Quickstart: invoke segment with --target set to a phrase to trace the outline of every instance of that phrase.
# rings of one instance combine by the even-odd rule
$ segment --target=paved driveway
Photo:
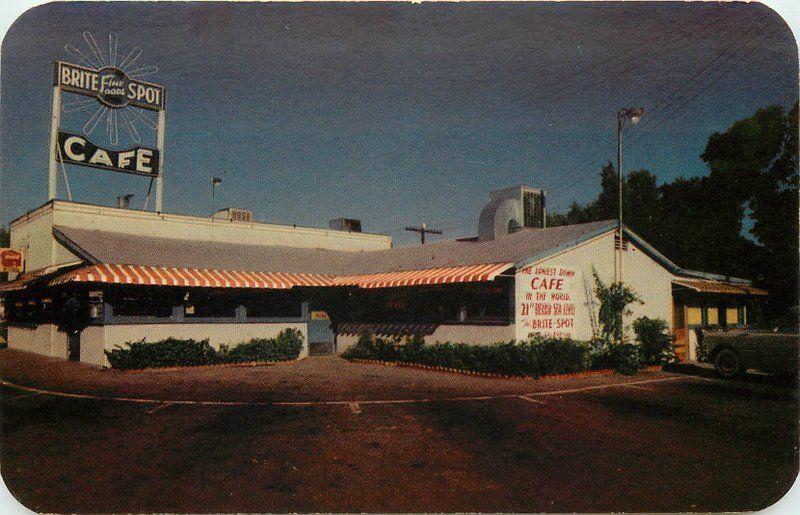
[[[789,388],[657,372],[628,377],[615,375],[527,382],[487,379],[402,368],[354,364],[330,356],[270,367],[124,373],[98,370],[16,352],[0,351],[2,425],[0,464],[7,486],[30,508],[37,511],[213,512],[362,511],[635,511],[750,510],[765,507],[783,495],[797,474],[797,392]]]

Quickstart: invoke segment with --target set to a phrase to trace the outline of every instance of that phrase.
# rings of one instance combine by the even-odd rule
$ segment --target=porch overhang
[[[672,284],[701,293],[731,295],[766,295],[769,293],[762,289],[756,288],[746,284],[737,284],[713,281],[688,279],[675,279]]]

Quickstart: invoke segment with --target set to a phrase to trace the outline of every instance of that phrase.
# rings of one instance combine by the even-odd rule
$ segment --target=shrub
[[[618,344],[608,342],[601,338],[590,341],[589,348],[589,352],[591,368],[595,370],[608,369],[613,369],[623,374],[630,375],[635,373],[643,367],[642,359],[639,345],[633,344]]]
[[[616,370],[621,373],[627,375],[635,374],[643,365],[639,345],[629,344],[615,345],[612,346],[612,354]]]
[[[672,338],[668,333],[668,327],[666,321],[659,319],[652,319],[645,316],[638,319],[633,322],[633,328],[640,346],[641,353],[644,363],[649,364],[664,364],[674,359],[674,351],[672,347]]]
[[[125,370],[161,367],[206,365],[218,363],[230,363],[260,361],[277,361],[297,359],[303,344],[303,337],[301,332],[295,329],[286,329],[278,334],[276,338],[264,339],[254,339],[233,347],[223,346],[217,351],[209,343],[208,339],[197,341],[191,339],[183,340],[173,338],[149,343],[144,340],[125,344],[126,348],[119,346],[105,353],[112,367]]]
[[[217,354],[217,362],[226,363],[265,361],[282,361],[295,359],[299,356],[303,341],[302,333],[294,329],[288,329],[278,334],[277,338],[265,339],[252,339],[248,342],[240,344],[234,347],[221,346]]]
[[[574,372],[586,370],[589,364],[588,348],[586,344],[568,339],[544,338],[538,337],[519,343],[512,342],[481,346],[446,342],[442,343],[426,344],[420,337],[411,337],[404,343],[397,340],[381,339],[368,334],[362,334],[357,343],[341,355],[347,359],[375,359],[387,361],[400,361],[482,372],[512,375],[527,375],[537,377],[542,375]]]
[[[168,339],[151,343],[147,343],[143,340],[139,342],[130,342],[125,344],[128,348],[118,346],[114,349],[105,353],[112,367],[122,369],[139,369],[153,367],[186,366],[195,366],[213,363],[217,352],[210,345],[208,339],[197,341],[192,339],[184,340],[169,338]]]

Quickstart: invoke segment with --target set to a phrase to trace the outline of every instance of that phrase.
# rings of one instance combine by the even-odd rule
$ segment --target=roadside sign
[[[0,248],[0,272],[12,272],[21,273],[23,270],[23,265],[24,261],[22,252],[15,249],[7,248]]]

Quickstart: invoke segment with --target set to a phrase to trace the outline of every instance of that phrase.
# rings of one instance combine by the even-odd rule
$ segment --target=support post
[[[620,284],[623,280],[623,234],[622,230],[623,210],[623,177],[621,161],[622,157],[622,151],[621,147],[622,141],[622,111],[617,113],[617,141],[618,145],[617,160],[618,188],[618,224],[617,228],[618,246],[617,254],[618,258],[617,267],[617,279]]]
[[[245,322],[247,318],[247,311],[245,306],[241,305],[239,305],[235,310],[235,317],[238,323],[239,322]]]
[[[48,201],[57,198],[58,168],[57,156],[58,132],[60,124],[61,102],[61,91],[60,86],[53,86],[50,137],[48,195]]]
[[[159,151],[159,174],[156,180],[156,191],[155,212],[163,212],[163,185],[164,163],[164,145],[165,123],[165,111],[162,109],[158,111],[157,136],[157,147]]]

